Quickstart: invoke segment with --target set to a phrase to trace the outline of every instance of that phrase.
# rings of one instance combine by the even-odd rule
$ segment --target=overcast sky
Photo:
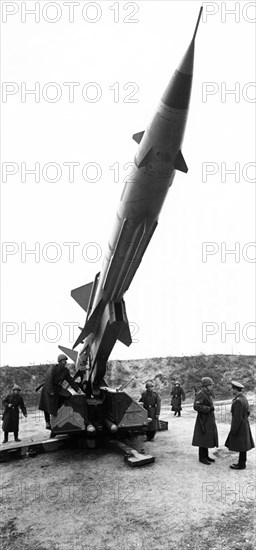
[[[3,120],[2,163],[2,365],[23,365],[56,361],[58,343],[71,348],[80,330],[72,325],[84,325],[85,313],[70,297],[70,290],[91,281],[100,270],[106,245],[125,178],[130,172],[137,145],[132,139],[132,134],[144,130],[151,118],[167,84],[178,65],[191,39],[201,3],[196,1],[59,2],[2,2],[2,116]],[[187,174],[177,172],[161,213],[158,227],[125,298],[127,313],[134,341],[129,348],[117,342],[111,356],[114,360],[174,355],[225,353],[255,354],[255,147],[254,124],[255,103],[254,66],[255,10],[252,2],[204,2],[204,17],[197,34],[193,85],[189,116],[182,151],[189,169]]]

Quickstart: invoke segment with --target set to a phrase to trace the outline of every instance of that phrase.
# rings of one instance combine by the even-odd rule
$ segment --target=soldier
[[[143,407],[148,411],[148,418],[153,419],[149,423],[147,429],[147,440],[152,441],[158,428],[158,422],[160,411],[161,405],[161,401],[160,397],[158,393],[154,391],[154,385],[150,380],[146,384],[146,390],[142,392],[141,397],[139,401],[143,403]]]
[[[4,438],[3,442],[4,444],[8,442],[8,432],[14,432],[14,437],[15,441],[19,442],[21,440],[18,438],[19,424],[19,407],[25,417],[27,417],[27,413],[25,405],[22,396],[20,395],[21,389],[18,385],[15,384],[12,389],[12,393],[8,394],[3,400],[3,403],[5,407],[3,415],[3,423],[2,428],[4,432]]]
[[[65,379],[73,389],[77,392],[80,390],[80,386],[72,378],[66,365],[68,357],[61,353],[58,357],[58,364],[52,365],[48,368],[46,375],[46,379],[43,386],[40,398],[39,409],[40,410],[44,411],[46,425],[46,429],[51,429],[50,420],[50,415],[57,416],[58,408],[71,396],[70,392],[62,387],[62,383]]]
[[[209,457],[208,448],[217,447],[218,445],[218,436],[214,413],[214,407],[212,397],[213,380],[209,377],[204,377],[202,380],[202,388],[196,395],[194,403],[194,409],[198,412],[194,430],[192,445],[199,447],[199,462],[208,465],[215,461],[214,459]]]
[[[255,447],[250,428],[248,417],[250,415],[248,399],[243,395],[242,391],[244,387],[242,384],[236,381],[231,382],[234,397],[231,408],[232,418],[230,431],[226,440],[225,445],[230,450],[239,452],[239,458],[238,463],[230,465],[230,469],[246,469],[247,451]]]
[[[181,401],[185,401],[185,393],[183,389],[180,385],[180,381],[176,381],[172,390],[171,393],[172,398],[171,403],[172,407],[172,411],[175,411],[174,415],[175,417],[177,413],[180,418],[182,409],[181,405]]]

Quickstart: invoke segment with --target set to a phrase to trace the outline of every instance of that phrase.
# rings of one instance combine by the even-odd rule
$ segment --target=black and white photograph
[[[255,370],[256,362],[255,267],[256,261],[255,202],[255,37],[256,3],[247,1],[149,0],[110,0],[2,1],[0,6],[1,36],[1,379],[1,550],[171,550],[253,550],[255,546]]]

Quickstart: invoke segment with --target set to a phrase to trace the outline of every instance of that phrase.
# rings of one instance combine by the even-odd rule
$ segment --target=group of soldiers
[[[213,402],[213,380],[209,377],[202,377],[202,387],[196,394],[194,401],[194,409],[197,413],[192,442],[192,445],[199,448],[199,462],[206,465],[210,465],[216,460],[209,456],[209,448],[218,447],[218,434],[214,411],[215,409]],[[241,470],[246,468],[247,452],[255,447],[248,419],[250,413],[248,400],[243,393],[244,386],[240,382],[232,381],[231,384],[234,398],[232,402],[231,411],[232,418],[230,430],[225,442],[225,446],[231,451],[239,452],[239,458],[237,463],[230,465],[231,469]],[[177,380],[171,392],[171,405],[175,415],[181,416],[181,404],[185,399],[185,392]],[[153,392],[153,387],[148,382],[146,386],[151,387],[152,398],[157,404],[155,406],[159,416],[160,408],[160,396],[155,392]],[[151,410],[148,411],[149,416],[153,416]],[[150,423],[148,429],[151,430]],[[145,393],[147,396],[148,390]]]
[[[197,412],[197,417],[194,430],[192,445],[199,447],[199,461],[205,465],[209,465],[216,460],[209,457],[209,448],[218,447],[218,432],[214,413],[213,394],[213,381],[209,376],[202,378],[202,387],[195,397],[194,408]],[[233,381],[231,382],[234,399],[232,400],[231,413],[232,417],[230,430],[225,445],[229,450],[239,452],[239,458],[237,463],[230,465],[230,468],[238,470],[246,468],[247,452],[255,446],[252,436],[248,418],[250,413],[248,400],[243,393],[244,386],[239,382]]]
[[[197,413],[192,442],[193,446],[199,447],[199,463],[209,465],[216,460],[209,456],[209,448],[218,447],[218,432],[214,413],[213,394],[213,380],[209,377],[203,377],[202,382],[202,387],[196,394],[194,402],[194,408]],[[248,418],[250,414],[248,401],[243,392],[244,387],[240,382],[232,381],[233,399],[231,409],[232,417],[230,431],[226,440],[225,445],[229,450],[239,452],[238,463],[231,465],[232,469],[246,469],[247,452],[255,446],[252,436]],[[50,420],[50,415],[56,416],[58,409],[71,394],[61,386],[65,380],[78,393],[84,390],[83,384],[75,382],[71,376],[67,367],[67,357],[62,353],[58,357],[58,363],[49,367],[46,376],[45,382],[41,385],[42,389],[40,398],[39,409],[43,411],[47,429],[51,429]],[[26,418],[27,415],[26,408],[21,393],[21,388],[15,384],[11,393],[6,396],[3,401],[4,406],[3,423],[4,438],[3,443],[8,443],[8,433],[13,432],[15,441],[20,441],[18,437],[19,423],[19,408]],[[153,381],[148,381],[139,401],[148,412],[148,425],[146,435],[148,441],[153,441],[158,428],[161,405],[160,395],[154,389]],[[185,398],[185,392],[177,379],[171,392],[171,404],[174,415],[180,417],[182,409],[181,405]]]
[[[37,389],[42,388],[39,405],[39,410],[43,410],[46,424],[46,429],[51,429],[50,420],[50,416],[56,416],[59,408],[71,395],[69,391],[62,387],[62,383],[65,381],[77,392],[81,392],[81,384],[76,383],[73,379],[66,365],[68,359],[66,355],[60,354],[58,357],[58,363],[50,366],[47,371],[45,381]],[[27,413],[21,393],[21,388],[15,384],[11,393],[6,396],[3,400],[4,409],[3,418],[3,423],[2,428],[4,432],[4,438],[3,443],[8,443],[8,433],[13,432],[15,441],[21,441],[18,437],[19,421],[19,408],[26,418]]]
[[[202,377],[202,388],[197,392],[194,401],[194,409],[197,414],[192,441],[192,445],[199,448],[199,462],[205,465],[210,465],[216,460],[209,456],[209,448],[218,447],[218,434],[214,411],[215,409],[213,402],[213,380],[209,377]],[[232,469],[240,470],[246,468],[247,452],[255,447],[248,419],[250,413],[248,400],[243,393],[244,386],[240,382],[232,381],[231,384],[234,398],[232,402],[231,411],[232,419],[229,433],[225,442],[225,446],[231,451],[239,452],[238,462],[229,466]],[[177,379],[171,392],[171,404],[174,415],[180,417],[182,408],[181,405],[185,398],[185,392]],[[147,383],[148,390],[144,392],[145,397],[150,389],[152,395],[151,400],[156,402],[157,419],[160,411],[160,397],[153,389],[152,384]],[[148,409],[148,415],[155,417],[151,410]],[[147,409],[147,403],[144,396],[144,405]],[[151,423],[149,423],[148,430],[151,430]],[[154,438],[155,432],[152,433]]]

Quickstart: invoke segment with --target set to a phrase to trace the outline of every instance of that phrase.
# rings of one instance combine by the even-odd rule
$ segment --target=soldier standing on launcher
[[[177,413],[180,418],[182,409],[181,405],[181,401],[185,401],[185,393],[183,389],[180,385],[180,381],[176,381],[174,386],[171,392],[172,399],[171,402],[172,407],[172,411],[175,411],[174,415],[175,417]]]
[[[238,463],[230,466],[231,469],[236,469],[238,470],[246,468],[247,451],[255,447],[250,428],[248,417],[250,415],[248,399],[241,393],[244,387],[241,383],[235,381],[231,381],[234,398],[232,402],[231,411],[232,415],[231,428],[228,436],[225,445],[230,450],[239,452],[239,458]]]
[[[64,380],[68,382],[71,387],[77,392],[80,390],[80,386],[72,378],[66,365],[68,357],[61,353],[58,357],[58,364],[52,365],[48,368],[46,375],[46,379],[43,386],[40,398],[39,409],[40,410],[44,411],[44,413],[46,424],[46,429],[51,429],[50,420],[50,415],[57,416],[58,409],[71,395],[69,391],[61,387],[61,385]]]
[[[157,392],[153,391],[154,385],[152,382],[146,382],[146,391],[143,392],[139,401],[143,403],[143,407],[148,411],[148,418],[153,419],[149,423],[147,429],[147,440],[152,441],[158,428],[158,421],[160,412],[161,404],[161,400],[159,395]]]
[[[192,445],[199,447],[199,462],[208,465],[216,461],[208,456],[208,448],[217,447],[218,445],[218,435],[214,412],[214,407],[212,397],[213,380],[207,376],[202,379],[202,388],[195,397],[194,408],[198,412],[194,430]]]
[[[15,441],[19,442],[21,440],[18,438],[19,424],[19,407],[25,417],[27,417],[27,413],[25,405],[22,396],[20,395],[21,389],[18,385],[14,385],[12,392],[3,399],[3,403],[5,407],[3,418],[3,423],[2,428],[4,432],[4,437],[3,444],[8,442],[8,432],[14,432],[14,437]]]

